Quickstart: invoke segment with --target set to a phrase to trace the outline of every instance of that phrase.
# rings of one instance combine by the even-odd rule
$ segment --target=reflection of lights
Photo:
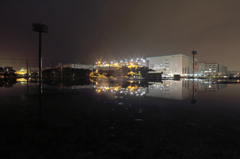
[[[24,82],[26,82],[28,80],[24,78],[17,78],[17,81]]]

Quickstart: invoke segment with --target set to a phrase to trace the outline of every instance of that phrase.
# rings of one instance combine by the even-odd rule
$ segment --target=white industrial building
[[[227,67],[217,63],[218,62],[199,62],[198,65],[198,75],[201,76],[212,76],[227,75],[228,71],[227,72]]]
[[[147,57],[146,59],[148,62],[148,67],[151,69],[156,71],[157,72],[163,72],[163,76],[167,77],[171,77],[176,74],[183,76],[193,76],[193,57],[187,55],[181,54],[176,54],[172,55],[168,55],[151,57]],[[197,59],[195,57],[194,61],[194,64],[197,65]],[[197,68],[195,68],[195,71],[197,71]]]

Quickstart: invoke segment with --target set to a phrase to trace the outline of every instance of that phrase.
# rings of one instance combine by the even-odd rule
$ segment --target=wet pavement
[[[239,95],[240,91],[239,83],[229,84],[214,80],[181,80],[179,81],[167,80],[155,82],[139,81],[116,81],[104,80],[102,81],[93,81],[81,84],[81,82],[74,83],[52,82],[43,83],[43,89],[41,97],[41,106],[39,103],[38,88],[38,84],[25,81],[18,81],[10,87],[9,84],[4,84],[0,89],[0,122],[1,126],[0,149],[1,158],[240,158],[240,139],[239,135],[240,131],[240,109],[239,105],[240,101]]]

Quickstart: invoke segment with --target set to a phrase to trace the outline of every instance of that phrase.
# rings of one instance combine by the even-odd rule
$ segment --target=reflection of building
[[[165,98],[181,100],[187,98],[191,97],[193,89],[193,82],[192,80],[182,80],[178,81],[168,80],[163,80],[161,84],[161,82],[155,82],[151,85],[150,85],[148,89],[148,93],[145,95],[149,97],[154,97]],[[195,85],[194,87],[195,88]],[[195,90],[197,89],[194,89]],[[196,96],[196,93],[195,94]]]
[[[183,76],[192,76],[193,70],[193,58],[190,56],[189,56],[182,54],[177,54],[173,55],[168,55],[152,57],[149,57],[145,58],[149,61],[148,66],[149,68],[154,70],[158,72],[163,72],[163,76],[171,76],[171,77],[175,74],[177,74]],[[195,57],[194,62],[195,60],[195,65],[197,64],[197,60]]]
[[[115,98],[122,97],[126,95],[135,96],[142,96],[146,94],[146,88],[144,87],[139,86],[136,84],[124,85],[124,86],[120,84],[110,84],[107,82],[108,83],[103,83],[95,85],[94,87],[97,93],[109,93],[115,97]]]
[[[208,80],[199,80],[198,85],[198,90],[199,92],[210,91],[216,91],[224,88],[227,87],[227,84],[218,84],[214,81]]]
[[[227,75],[227,67],[222,65],[215,62],[199,62],[198,65],[198,75],[203,76],[212,76],[223,75]]]

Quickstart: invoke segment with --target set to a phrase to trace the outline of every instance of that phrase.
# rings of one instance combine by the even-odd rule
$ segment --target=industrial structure
[[[199,76],[224,76],[224,75],[226,76],[228,72],[227,69],[227,67],[217,63],[218,62],[207,62],[203,61],[205,62],[199,62],[198,65],[198,72],[197,72]]]
[[[151,69],[156,71],[157,72],[163,72],[163,77],[172,77],[175,75],[179,75],[187,77],[192,76],[193,76],[193,58],[190,56],[182,54],[176,54],[172,55],[168,55],[151,57],[147,57],[146,60],[148,61],[148,65],[147,66]],[[197,60],[195,57],[194,62],[195,66],[195,70],[196,72],[198,68],[196,67],[197,65]]]
[[[120,61],[115,60],[107,62],[107,61],[102,62],[100,61],[96,62],[96,65],[93,67],[96,68],[99,70],[114,70],[122,68],[124,66],[129,67],[127,68],[131,68],[146,67],[147,65],[147,61],[145,59],[141,58],[135,58],[137,59],[132,59],[118,60]]]

